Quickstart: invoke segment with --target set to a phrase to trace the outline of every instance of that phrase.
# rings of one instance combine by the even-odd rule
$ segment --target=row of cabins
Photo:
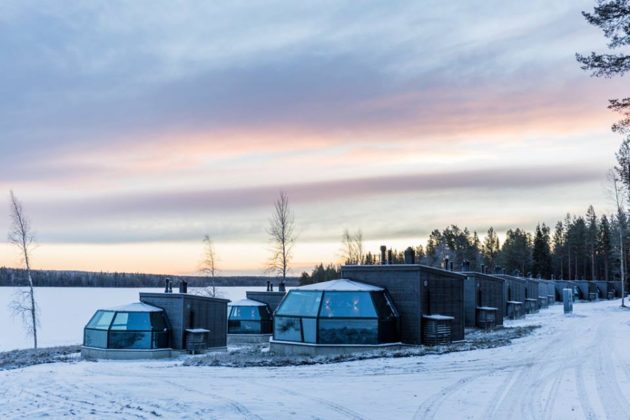
[[[571,288],[576,299],[590,300],[620,297],[620,282],[546,280],[477,272],[466,270],[458,272],[409,263],[392,265],[350,265],[342,267],[341,279],[295,288],[287,292],[247,292],[247,299],[231,303],[227,300],[187,294],[185,288],[178,293],[140,293],[140,303],[98,311],[85,327],[83,355],[97,358],[149,358],[170,356],[173,351],[200,351],[224,348],[229,344],[270,342],[271,352],[285,354],[310,354],[341,353],[409,345],[434,345],[464,340],[466,328],[491,328],[502,325],[505,318],[517,319],[546,307],[562,298],[562,289]]]

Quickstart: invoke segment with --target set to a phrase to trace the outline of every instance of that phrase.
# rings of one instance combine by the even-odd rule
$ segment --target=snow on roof
[[[435,320],[454,320],[454,317],[436,314],[434,315],[423,315],[423,319],[424,318]]]
[[[302,290],[325,291],[381,291],[385,289],[363,283],[362,283],[347,279],[339,279],[318,283],[312,284],[295,288],[294,290]]]
[[[109,311],[130,312],[158,312],[163,311],[163,309],[141,302],[136,302],[129,304],[110,308],[104,309]]]
[[[266,304],[255,300],[247,299],[243,299],[233,302],[231,302],[227,305],[232,306],[267,306]]]

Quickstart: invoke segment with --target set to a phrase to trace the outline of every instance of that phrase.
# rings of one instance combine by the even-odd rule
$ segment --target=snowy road
[[[43,365],[20,370],[0,372],[0,417],[5,418],[75,415],[102,418],[147,418],[160,416],[164,418],[272,419],[287,418],[356,419],[566,419],[593,418],[630,419],[630,312],[618,309],[619,301],[576,305],[574,317],[564,317],[560,304],[510,325],[541,324],[541,329],[507,347],[434,356],[394,359],[379,359],[338,364],[284,368],[237,368],[182,367],[173,362],[110,362]]]

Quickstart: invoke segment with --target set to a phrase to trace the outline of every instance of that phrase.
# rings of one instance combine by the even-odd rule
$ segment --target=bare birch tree
[[[203,238],[204,252],[200,270],[211,280],[211,286],[206,288],[204,294],[211,297],[217,297],[217,293],[215,279],[217,271],[217,257],[213,241],[207,233]]]
[[[39,323],[38,314],[38,310],[35,298],[33,282],[31,272],[31,252],[34,245],[34,236],[31,229],[31,225],[29,220],[25,214],[21,203],[12,191],[10,191],[10,212],[11,224],[8,236],[8,241],[19,249],[21,258],[26,271],[28,286],[26,290],[20,289],[10,304],[10,308],[13,314],[21,317],[27,329],[27,333],[33,337],[33,344],[34,348],[38,348],[38,327]]]
[[[363,264],[365,259],[363,247],[363,235],[360,229],[351,234],[347,228],[342,235],[342,254],[345,264],[352,265]]]
[[[295,218],[289,206],[288,194],[281,191],[278,198],[274,204],[274,211],[269,221],[267,232],[269,234],[272,245],[272,255],[268,264],[268,271],[272,272],[281,277],[281,284],[284,284],[292,257],[292,250],[296,241],[295,224]]]

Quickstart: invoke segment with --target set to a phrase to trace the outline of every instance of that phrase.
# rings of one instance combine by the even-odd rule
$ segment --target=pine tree
[[[597,217],[592,204],[588,209],[586,215],[586,242],[585,244],[589,259],[585,261],[590,267],[589,273],[591,281],[596,279],[596,265],[595,261],[598,235],[598,230]]]
[[[603,279],[607,281],[609,280],[610,267],[611,263],[612,253],[611,228],[607,217],[604,215],[601,219],[599,227],[597,246],[597,252],[603,268]]]
[[[484,263],[488,268],[489,272],[493,272],[495,270],[500,251],[500,242],[498,237],[493,227],[490,227],[487,232],[487,234],[483,242],[482,248],[482,252]]]
[[[549,278],[551,274],[551,256],[549,228],[544,223],[541,225],[537,225],[533,243],[532,258],[532,269],[534,275],[542,276],[544,278]]]
[[[615,52],[620,51],[630,44],[630,2],[626,0],[597,0],[597,4],[592,13],[584,12],[582,13],[589,24],[599,27],[609,41],[607,45],[609,52],[605,53],[592,52],[588,55],[576,54],[576,58],[582,65],[582,69],[592,71],[592,76],[609,78],[617,75],[622,76],[630,70],[630,55]],[[612,127],[613,131],[625,134],[630,134],[630,96],[622,99],[611,99],[609,108],[622,114],[623,118]]]
[[[563,279],[565,274],[564,269],[565,252],[564,233],[564,226],[562,222],[558,221],[556,225],[554,230],[553,241],[553,262],[554,266],[553,270],[554,274],[557,278]]]
[[[514,230],[510,229],[506,232],[506,238],[501,249],[500,259],[501,265],[509,273],[517,272],[522,275],[526,275],[530,273],[532,252],[531,247],[531,235],[524,230],[518,228]]]
[[[441,265],[444,258],[448,257],[448,251],[441,232],[437,228],[431,232],[431,233],[428,239],[426,247],[426,257],[425,255],[427,265],[437,267]]]

